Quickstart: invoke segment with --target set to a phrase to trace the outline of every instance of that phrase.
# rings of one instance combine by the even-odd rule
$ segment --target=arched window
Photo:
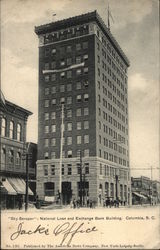
[[[2,119],[1,123],[2,121],[1,128],[1,134],[2,136],[6,136],[6,119],[4,118],[2,118]]]
[[[1,162],[3,168],[6,163],[6,150],[7,149],[3,148],[1,150]]]
[[[9,164],[15,163],[14,162],[14,154],[13,150],[9,150]]]
[[[9,137],[12,139],[14,139],[14,125],[13,121],[10,121],[9,130]]]
[[[21,153],[19,152],[17,152],[16,157],[16,165],[20,165],[21,163]]]
[[[22,140],[22,126],[19,124],[17,124],[17,140],[20,141]]]

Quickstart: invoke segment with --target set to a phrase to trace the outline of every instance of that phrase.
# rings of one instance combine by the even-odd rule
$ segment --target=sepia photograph
[[[0,235],[1,249],[129,249],[160,249],[160,201],[159,126],[159,0],[40,0],[0,0],[1,18],[1,74],[0,97],[0,208],[1,214]]]

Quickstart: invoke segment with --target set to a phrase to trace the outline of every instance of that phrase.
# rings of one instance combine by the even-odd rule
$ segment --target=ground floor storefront
[[[90,157],[84,160],[81,167],[77,159],[64,159],[61,169],[61,175],[60,172],[60,165],[59,160],[42,160],[37,162],[37,195],[40,200],[48,201],[57,203],[60,202],[65,205],[72,203],[74,200],[79,201],[81,205],[86,206],[89,201],[90,201],[97,206],[103,206],[106,204],[106,200],[113,203],[116,201],[121,204],[126,205],[131,205],[131,197],[130,178],[128,169],[120,169],[115,166],[111,166],[106,162],[95,157]]]
[[[26,185],[25,181],[23,178],[17,177],[8,177],[5,176],[1,177],[1,184],[0,188],[1,194],[1,209],[16,209],[14,208],[22,209],[23,204],[25,203]],[[34,198],[33,192],[32,192],[30,188],[28,188],[28,195],[30,200],[33,200]]]

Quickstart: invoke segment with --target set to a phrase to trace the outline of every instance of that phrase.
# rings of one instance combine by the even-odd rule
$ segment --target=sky
[[[129,59],[131,64],[128,74],[129,115],[130,147],[130,165],[132,169],[131,174],[136,177],[141,175],[151,177],[151,171],[147,169],[153,166],[153,178],[158,179],[160,175],[159,166],[159,57],[159,12],[158,14],[159,5],[158,0],[110,0],[109,3],[114,22],[110,19],[111,27],[111,32],[114,36]],[[47,23],[96,10],[107,24],[107,12],[108,0],[44,0],[1,0],[1,87],[6,99],[19,105],[33,112],[33,115],[29,117],[27,128],[27,140],[37,143],[38,121],[38,39],[34,31],[35,26]],[[56,16],[52,15],[56,12]]]

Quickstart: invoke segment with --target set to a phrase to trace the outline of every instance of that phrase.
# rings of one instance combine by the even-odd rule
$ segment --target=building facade
[[[105,197],[117,198],[129,204],[131,199],[129,155],[128,114],[128,85],[127,69],[129,66],[129,61],[111,33],[102,20],[96,11],[86,14],[40,26],[34,29],[39,39],[39,116],[37,178],[37,192],[40,198],[44,199],[49,196],[56,200],[59,190],[62,195],[63,203],[69,203],[71,199],[79,197],[83,187],[84,200],[88,198],[92,200],[97,204],[102,204]]]
[[[28,117],[33,113],[21,107],[6,100],[1,92],[0,113],[0,143],[1,151],[0,174],[0,180],[1,202],[1,208],[17,208],[21,199],[22,203],[24,201],[25,193],[26,166],[26,162],[24,158],[26,151],[26,129],[27,121]],[[29,167],[29,178],[35,179],[35,168]],[[29,189],[29,195],[33,196],[33,192]]]
[[[151,180],[150,178],[143,176],[139,177],[136,177],[138,178],[132,177],[131,180],[132,198],[132,204],[134,205],[141,204],[149,204],[154,205],[158,203],[160,203],[160,182],[159,182],[155,180]]]

